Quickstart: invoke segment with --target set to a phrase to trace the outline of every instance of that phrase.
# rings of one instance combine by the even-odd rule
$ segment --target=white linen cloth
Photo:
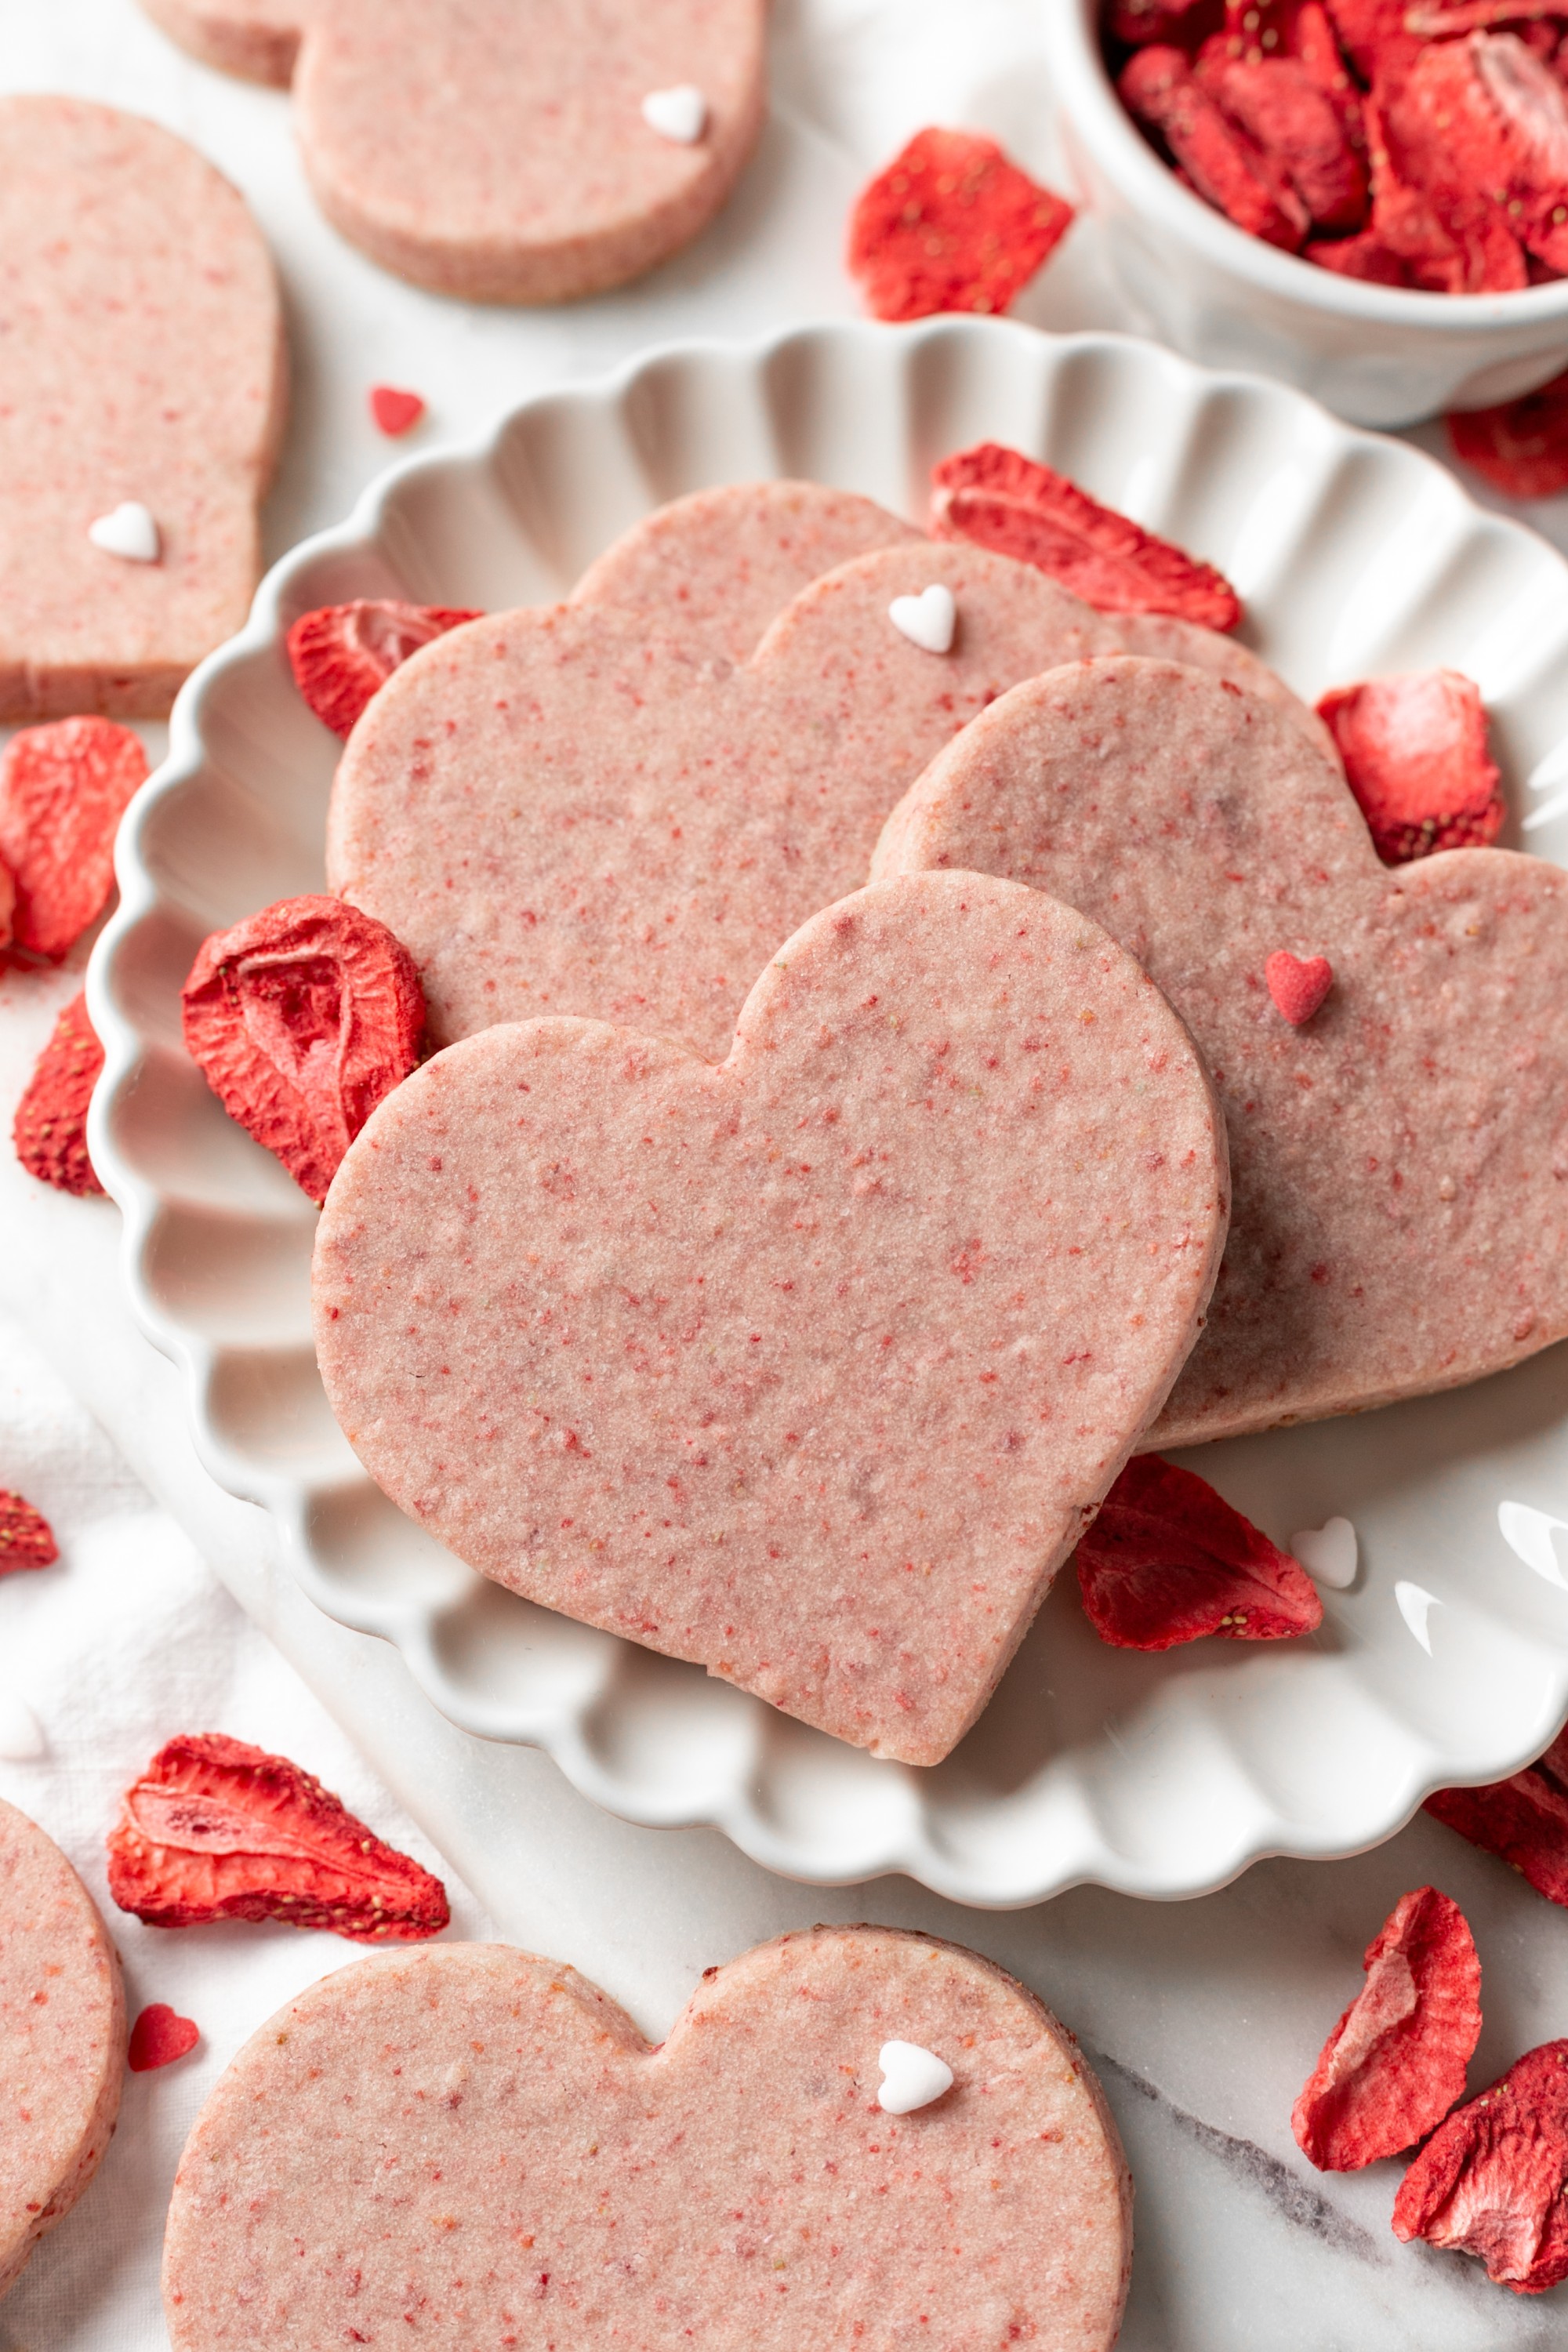
[[[339,516],[396,451],[479,431],[508,402],[675,335],[742,334],[858,307],[840,261],[847,203],[868,173],[928,120],[991,129],[1026,166],[1060,182],[1038,32],[1045,0],[774,0],[773,121],[757,161],[728,211],[689,252],[623,295],[542,314],[472,310],[402,287],[343,245],[316,214],[291,145],[287,96],[227,80],[182,57],[129,0],[0,0],[0,89],[64,89],[156,116],[204,150],[244,189],[272,244],[289,291],[294,415],[265,530],[269,555]],[[1229,2139],[1188,2108],[1262,2136],[1248,2103],[1274,2117],[1295,2058],[1266,2039],[1225,2059],[1229,2020],[1267,1998],[1319,1927],[1303,1865],[1264,1865],[1231,1895],[1163,1915],[1090,1892],[1007,1921],[965,1917],[894,1881],[866,1897],[784,1887],[701,1832],[664,1838],[595,1820],[538,1759],[514,1758],[506,1789],[519,1814],[543,1791],[557,1843],[538,1832],[538,1888],[515,1896],[510,1928],[616,1980],[643,1983],[645,2010],[673,2006],[695,1966],[799,1917],[874,1915],[964,1935],[1030,1975],[1046,1949],[1073,2021],[1136,2063],[1122,2118],[1147,2201],[1176,2168],[1216,2168],[1202,2196],[1208,2261],[1161,2241],[1159,2203],[1150,2203],[1127,2351],[1293,2352],[1440,2341],[1445,2352],[1548,2342],[1552,2320],[1415,2253],[1398,2268],[1337,2238],[1314,2204],[1297,2210],[1249,2137]],[[20,1701],[39,1718],[47,1748],[35,1761],[0,1760],[0,1792],[44,1823],[104,1904],[125,1961],[131,2010],[165,2000],[202,2029],[197,2050],[165,2071],[128,2078],[119,2132],[88,2201],[47,2241],[0,2312],[0,2352],[164,2352],[157,2276],[162,2215],[184,2134],[222,2063],[277,2005],[359,1948],[278,1927],[151,1931],[107,1906],[102,1848],[121,1787],[174,1731],[219,1729],[293,1756],[392,1842],[443,1871],[459,1934],[488,1935],[489,1923],[298,1676],[230,1599],[40,1358],[32,1333],[0,1317],[0,1477],[47,1512],[63,1545],[58,1568],[0,1580],[0,1732]],[[1081,222],[1015,314],[1058,329],[1124,324],[1100,272],[1092,225]],[[80,953],[62,975],[0,977],[0,1112],[4,1124],[56,1010],[79,985]],[[112,1213],[38,1194],[0,1144],[0,1248],[69,1252],[83,1224]],[[1357,1918],[1438,1865],[1476,1917],[1493,1864],[1421,1844],[1415,1859],[1340,1865],[1335,1887],[1365,1886],[1347,1911]],[[1509,1883],[1497,1916],[1519,1951],[1531,1945],[1531,2015],[1514,2021],[1498,2059],[1568,2022],[1551,1999],[1551,1917]],[[428,425],[395,448],[373,430],[364,396],[376,380],[418,390],[431,404]],[[1268,2247],[1268,2290],[1217,2249],[1233,2212]],[[592,1888],[573,1909],[572,1841],[588,1870],[616,1876],[616,1918],[595,1923]],[[1352,1979],[1363,1931],[1331,1925],[1336,1983]],[[1568,499],[1529,509],[1529,520],[1568,545]],[[1289,1997],[1312,2017],[1324,2001],[1301,1964]],[[1257,2156],[1264,2216],[1227,2148]],[[1165,1975],[1144,2017],[1121,1989]],[[1157,2070],[1180,2095],[1166,2105],[1146,2085]],[[1441,452],[1440,427],[1412,436]]]

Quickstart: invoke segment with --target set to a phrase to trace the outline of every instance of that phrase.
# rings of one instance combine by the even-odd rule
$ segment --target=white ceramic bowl
[[[1255,370],[1293,383],[1352,422],[1392,428],[1451,407],[1474,407],[1513,397],[1546,381],[1568,364],[1568,279],[1509,294],[1452,297],[1363,283],[1318,268],[1246,234],[1183,185],[1147,142],[1114,92],[1099,45],[1097,0],[1043,0],[1062,140],[1081,195],[1101,222],[1110,270],[1139,322],[1180,352],[1207,366]]]
[[[1344,1514],[1360,1530],[1364,1569],[1310,1641],[1263,1646],[1207,1641],[1153,1658],[1100,1645],[1062,1579],[977,1729],[935,1770],[876,1761],[689,1667],[547,1612],[483,1580],[395,1510],[365,1476],[329,1412],[311,1350],[307,1276],[316,1212],[275,1162],[226,1118],[180,1045],[179,987],[204,935],[283,895],[321,887],[323,816],[338,749],[291,687],[281,636],[299,611],[356,593],[495,607],[555,597],[617,532],[658,501],[713,481],[795,473],[859,489],[918,517],[932,458],[987,435],[1025,446],[1225,568],[1247,599],[1252,639],[1305,692],[1381,667],[1451,661],[1481,681],[1516,805],[1540,782],[1537,846],[1568,852],[1568,565],[1530,532],[1477,509],[1449,475],[1414,449],[1356,434],[1285,387],[1202,373],[1162,349],[1114,337],[1047,338],[1009,322],[949,320],[904,330],[837,323],[752,347],[686,346],[650,355],[612,380],[529,400],[479,447],[405,462],[371,488],[348,523],[300,546],[268,575],[244,634],[202,666],[175,707],[170,758],[135,802],[119,842],[121,903],[92,959],[89,1000],[108,1055],[89,1130],[94,1161],[126,1217],[126,1274],[143,1328],[180,1366],[201,1455],[224,1486],[270,1508],[302,1585],[332,1617],[394,1641],[437,1704],[475,1733],[542,1746],[586,1794],[639,1822],[717,1824],[763,1864],[823,1883],[902,1870],[970,1904],[1022,1905],[1086,1878],[1152,1896],[1203,1892],[1269,1852],[1336,1856],[1378,1842],[1436,1785],[1509,1772],[1542,1748],[1568,1706],[1568,1593],[1551,1528],[1568,1524],[1568,1349],[1474,1389],[1375,1414],[1212,1448],[1193,1458],[1276,1538]]]

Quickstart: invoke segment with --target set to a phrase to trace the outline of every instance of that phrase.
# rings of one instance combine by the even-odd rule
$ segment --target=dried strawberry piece
[[[1468,1925],[1453,1899],[1430,1885],[1404,1895],[1363,1956],[1366,1982],[1326,2040],[1314,2070],[1292,2110],[1292,2132],[1308,2158],[1321,2170],[1351,2171],[1410,2148],[1433,2130],[1464,2093],[1466,2071],[1481,2027],[1479,1964]]]
[[[1192,52],[1216,31],[1224,15],[1223,0],[1110,0],[1105,17],[1107,30],[1113,42],[1134,48],[1152,43],[1173,44]]]
[[[1324,229],[1352,230],[1363,225],[1369,199],[1366,163],[1352,146],[1341,113],[1304,64],[1293,58],[1236,58],[1205,56],[1196,68],[1200,84],[1241,127],[1294,189],[1311,223]]]
[[[89,1024],[84,992],[67,1004],[37,1061],[15,1114],[13,1135],[15,1152],[23,1168],[38,1180],[78,1197],[104,1192],[90,1164],[86,1139],[86,1121],[92,1091],[104,1062],[103,1049]]]
[[[1043,570],[1101,611],[1169,614],[1223,632],[1235,628],[1242,614],[1241,600],[1218,571],[1094,499],[1066,477],[1013,449],[988,441],[951,456],[932,467],[931,530],[940,540],[963,538]]]
[[[1368,282],[1404,287],[1412,281],[1405,262],[1373,230],[1343,239],[1315,241],[1304,247],[1304,257],[1319,266]]]
[[[1568,270],[1568,89],[1514,34],[1477,32],[1459,41],[1436,43],[1421,49],[1399,89],[1390,91],[1385,110],[1388,141],[1398,149],[1407,175],[1434,192],[1450,188],[1494,212],[1508,232],[1554,271]]]
[[[1541,2294],[1568,2278],[1568,2041],[1558,2040],[1531,2050],[1491,2086],[1448,2117],[1412,2163],[1394,2199],[1392,2225],[1397,2237],[1474,2254],[1484,2263],[1489,2277],[1520,2294]]]
[[[16,732],[0,761],[0,856],[14,880],[13,944],[58,961],[103,909],[113,884],[113,842],[121,814],[149,771],[141,740],[128,729],[102,718],[70,718]]]
[[[1443,1789],[1426,1799],[1425,1810],[1474,1844],[1501,1857],[1550,1901],[1568,1908],[1568,1733],[1565,1729],[1532,1765],[1500,1782],[1477,1787]]]
[[[230,1115],[280,1160],[310,1198],[321,1202],[348,1146],[377,1105],[417,1063],[426,1008],[417,973],[409,953],[382,922],[339,898],[313,896],[281,901],[204,942],[182,992],[185,1045]]]
[[[1380,75],[1391,77],[1401,73],[1417,53],[1421,44],[1406,27],[1406,12],[1411,0],[1324,0],[1340,43],[1364,84],[1371,85]]]
[[[417,605],[395,600],[361,600],[307,612],[291,625],[285,642],[296,687],[319,719],[342,739],[347,737],[366,706],[392,673],[421,647],[464,623],[481,616],[477,610]]]
[[[1316,705],[1340,751],[1350,783],[1384,863],[1395,866],[1443,849],[1485,845],[1496,840],[1507,813],[1500,790],[1500,772],[1488,752],[1486,712],[1477,686],[1462,674],[1445,669],[1383,677],[1332,690]]]
[[[41,1569],[54,1563],[58,1559],[58,1548],[50,1524],[34,1506],[16,1492],[0,1489],[0,1576],[18,1570]]]
[[[317,1780],[289,1759],[219,1734],[178,1736],[163,1748],[124,1797],[121,1817],[109,1839],[109,1887],[116,1904],[151,1926],[175,1928],[230,1918],[256,1921],[274,1918],[364,1942],[416,1940],[438,1934],[449,1922],[449,1906],[439,1879],[379,1839]]]
[[[1412,287],[1447,293],[1517,291],[1529,281],[1524,251],[1499,205],[1461,174],[1454,152],[1424,110],[1410,107],[1396,89],[1369,98],[1365,108],[1372,193],[1372,228],[1388,248],[1401,255]]]
[[[1447,420],[1450,441],[1456,455],[1507,496],[1517,499],[1549,498],[1568,488],[1568,371],[1536,390],[1505,404],[1482,409],[1450,413]]]
[[[1409,32],[1423,41],[1450,38],[1474,30],[1522,26],[1531,19],[1554,19],[1564,15],[1563,0],[1417,0],[1405,10],[1405,21]]]
[[[1314,1630],[1322,1621],[1322,1602],[1304,1570],[1197,1475],[1151,1454],[1127,1463],[1077,1549],[1078,1576],[1086,1613],[1103,1641],[1120,1646],[1156,1652],[1210,1634],[1251,1641],[1288,1638]]]
[[[1154,132],[1201,195],[1244,230],[1289,251],[1300,250],[1310,226],[1309,214],[1285,173],[1226,115],[1198,80],[1184,56],[1173,47],[1152,47],[1137,51],[1123,69],[1116,87],[1130,113],[1148,131]]]
[[[1334,104],[1349,137],[1358,149],[1365,144],[1360,93],[1346,63],[1336,32],[1322,0],[1302,0],[1290,26],[1289,50]]]
[[[154,2071],[178,2060],[195,2047],[200,2036],[195,2021],[178,2015],[168,2004],[153,2003],[142,2010],[131,2029],[126,2063],[132,2073]]]
[[[896,158],[862,190],[852,210],[847,267],[862,287],[870,314],[883,320],[910,320],[945,311],[1003,313],[1055,248],[1075,216],[1075,207],[1021,172],[994,141],[969,132],[931,127],[917,132]]]

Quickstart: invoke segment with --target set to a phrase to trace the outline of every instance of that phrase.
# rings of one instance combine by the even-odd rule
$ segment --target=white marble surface
[[[1138,2181],[1138,2248],[1125,2352],[1507,2352],[1563,2341],[1568,2289],[1530,2303],[1489,2286],[1473,2263],[1396,2245],[1387,2226],[1397,2167],[1328,2180],[1312,2174],[1289,2138],[1289,2107],[1325,2032],[1355,1987],[1360,1952],[1401,1891],[1435,1879],[1467,1909],[1481,1950],[1487,2023],[1471,2080],[1479,2086],[1534,2041],[1568,2031],[1568,1922],[1498,1864],[1423,1820],[1373,1854],[1335,1865],[1266,1863],[1222,1895],[1163,1909],[1084,1889],[1028,1913],[962,1913],[900,1880],[827,1893],[770,1878],[709,1832],[641,1832],[597,1814],[537,1755],[481,1745],[454,1731],[418,1696],[393,1653],[322,1620],[275,1570],[264,1521],[205,1478],[183,1432],[172,1374],[140,1340],[118,1298],[113,1210],[45,1193],[0,1154],[0,1303],[26,1328],[144,1481],[508,1935],[576,1963],[660,2032],[704,1967],[787,1925],[861,1916],[924,1927],[967,1941],[1018,1971],[1079,2031],[1101,2067]],[[388,453],[364,417],[365,387],[378,378],[419,388],[433,404],[427,435],[468,433],[519,394],[677,333],[744,331],[853,307],[837,264],[845,205],[865,171],[925,118],[984,123],[1041,169],[1053,163],[1032,0],[777,0],[774,122],[758,163],[732,208],[699,245],[628,296],[537,317],[473,311],[397,288],[341,245],[314,215],[291,153],[284,97],[226,82],[178,57],[125,0],[0,0],[0,88],[68,88],[156,114],[205,149],[246,188],[286,276],[296,368],[296,419],[267,524],[271,551],[339,515]],[[114,2325],[113,2284],[93,2277],[80,2295],[34,2296],[26,2335],[0,2310],[0,2352],[86,2352],[153,2339]],[[72,979],[10,976],[0,984],[0,1108],[8,1108]],[[1100,284],[1091,229],[1082,226],[1022,308],[1041,325],[1119,324]],[[1568,544],[1568,499],[1531,516]],[[62,2231],[37,2263],[64,2263]]]

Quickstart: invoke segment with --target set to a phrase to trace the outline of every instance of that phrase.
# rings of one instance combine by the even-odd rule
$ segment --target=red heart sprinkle
[[[1265,975],[1268,992],[1278,1010],[1292,1026],[1300,1026],[1310,1020],[1323,1002],[1332,983],[1332,968],[1322,955],[1301,961],[1286,950],[1272,952],[1266,961]]]
[[[200,2033],[195,2021],[178,2015],[167,2003],[154,2003],[143,2009],[135,2021],[129,2039],[128,2063],[132,2072],[152,2071],[171,2063],[186,2054],[197,2042]]]
[[[418,394],[384,385],[376,385],[370,392],[370,406],[374,423],[382,433],[390,437],[397,437],[410,430],[425,415],[426,404]]]

